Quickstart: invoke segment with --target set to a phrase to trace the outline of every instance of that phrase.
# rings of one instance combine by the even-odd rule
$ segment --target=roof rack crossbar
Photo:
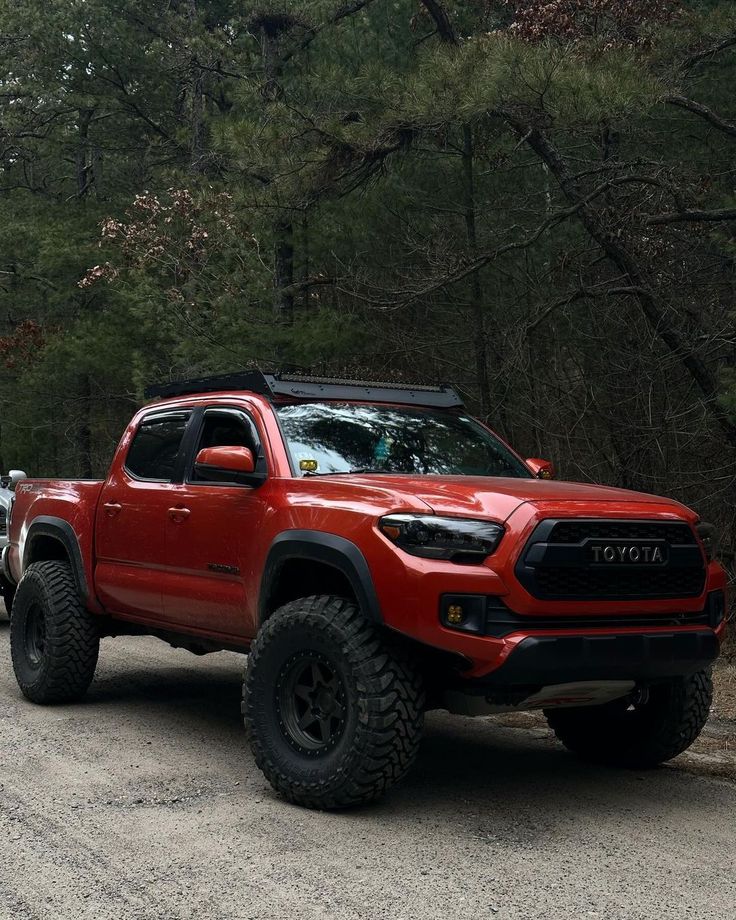
[[[462,407],[463,403],[460,397],[452,387],[445,385],[432,386],[401,383],[367,381],[294,374],[266,373],[259,371],[244,371],[146,387],[145,394],[147,399],[163,398],[211,392],[232,391],[246,391],[272,398],[278,396],[300,399],[331,400],[364,400],[368,402],[411,404],[427,407],[446,408]]]

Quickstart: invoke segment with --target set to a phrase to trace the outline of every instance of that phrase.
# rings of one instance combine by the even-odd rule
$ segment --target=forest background
[[[22,467],[32,475],[101,476],[146,383],[248,367],[286,366],[379,379],[454,383],[472,409],[525,455],[550,457],[563,478],[600,482],[675,496],[718,526],[727,563],[736,549],[736,156],[736,3],[711,0],[304,0],[252,3],[241,0],[0,0],[0,468]]]

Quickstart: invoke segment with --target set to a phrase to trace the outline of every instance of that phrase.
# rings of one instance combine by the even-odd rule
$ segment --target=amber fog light
[[[440,620],[446,627],[457,630],[474,633],[481,633],[485,632],[486,606],[486,597],[481,595],[443,595],[440,602]]]

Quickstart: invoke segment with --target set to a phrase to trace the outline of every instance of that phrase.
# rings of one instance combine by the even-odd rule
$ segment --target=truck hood
[[[372,474],[349,476],[350,483],[361,486],[386,489],[398,496],[402,494],[422,502],[437,514],[448,514],[472,517],[490,517],[504,522],[521,504],[546,502],[561,503],[567,502],[590,503],[636,503],[657,505],[659,510],[671,510],[679,515],[690,514],[680,503],[667,498],[611,487],[571,482],[513,478],[453,476],[422,476]]]

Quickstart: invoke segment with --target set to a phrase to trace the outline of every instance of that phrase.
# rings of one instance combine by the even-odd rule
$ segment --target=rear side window
[[[177,458],[186,428],[190,413],[186,412],[149,415],[142,420],[129,448],[125,465],[126,469],[136,478],[167,482],[171,482],[174,476]]]

